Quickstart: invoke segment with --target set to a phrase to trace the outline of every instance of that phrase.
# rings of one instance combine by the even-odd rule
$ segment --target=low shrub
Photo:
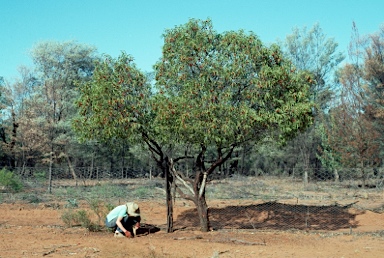
[[[0,185],[5,191],[16,192],[21,192],[23,189],[23,184],[19,177],[12,172],[7,170],[8,169],[2,168],[4,169],[0,170]]]
[[[64,211],[61,217],[61,218],[65,224],[65,225],[69,227],[80,226],[89,230],[90,231],[99,231],[101,230],[101,226],[92,222],[87,211],[83,210],[77,210],[69,209]]]

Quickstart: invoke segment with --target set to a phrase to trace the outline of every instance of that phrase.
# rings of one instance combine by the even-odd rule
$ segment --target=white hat
[[[136,217],[140,216],[140,210],[138,204],[137,204],[133,202],[129,202],[127,203],[126,204],[127,210],[127,214],[131,216]]]

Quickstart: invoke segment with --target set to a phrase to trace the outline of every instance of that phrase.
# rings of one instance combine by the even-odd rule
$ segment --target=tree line
[[[119,56],[99,55],[96,48],[73,41],[65,42],[38,42],[31,52],[34,68],[20,67],[20,77],[13,81],[1,80],[1,103],[0,154],[2,167],[68,167],[76,179],[75,167],[126,167],[137,165],[150,169],[156,166],[159,174],[167,179],[167,190],[171,196],[170,189],[175,188],[181,196],[195,202],[203,231],[209,230],[205,193],[206,181],[215,176],[228,176],[232,174],[255,175],[266,173],[275,175],[300,173],[304,180],[340,180],[340,168],[382,167],[382,143],[384,60],[383,62],[384,26],[375,34],[360,36],[356,24],[352,26],[352,35],[347,60],[338,49],[338,43],[326,36],[318,23],[309,29],[294,28],[284,41],[266,46],[254,32],[246,33],[242,30],[217,33],[211,21],[190,19],[187,23],[165,31],[161,58],[153,65],[153,71],[145,72],[136,67],[132,56],[124,52]],[[168,202],[171,210],[171,197]]]

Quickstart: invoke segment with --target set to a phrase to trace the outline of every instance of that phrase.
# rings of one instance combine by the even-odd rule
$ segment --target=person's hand
[[[132,236],[130,232],[128,230],[127,232],[126,230],[125,235],[127,238],[132,238]]]
[[[140,228],[140,222],[137,222],[134,227],[137,229]]]

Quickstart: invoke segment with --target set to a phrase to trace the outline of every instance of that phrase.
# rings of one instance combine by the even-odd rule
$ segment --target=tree
[[[264,138],[266,134],[276,129],[280,130],[282,138],[294,135],[298,130],[306,127],[310,120],[311,106],[307,93],[311,78],[294,71],[293,66],[283,56],[276,44],[267,49],[253,33],[246,34],[242,31],[219,34],[214,31],[210,20],[204,21],[192,20],[185,25],[166,31],[162,60],[156,64],[158,95],[159,100],[155,106],[159,115],[155,117],[173,140],[194,145],[197,151],[195,158],[195,175],[193,181],[180,173],[175,176],[185,184],[191,181],[190,194],[182,193],[179,186],[177,189],[182,196],[194,202],[198,211],[202,231],[208,230],[208,222],[207,206],[204,195],[207,177],[230,157],[235,147],[239,146],[251,140],[257,142]],[[214,149],[216,154],[207,159],[206,153],[208,148]]]
[[[380,128],[376,126],[375,110],[374,106],[378,107],[379,98],[373,97],[371,86],[375,87],[380,85],[379,80],[376,80],[369,76],[369,71],[371,71],[372,58],[376,60],[372,55],[371,49],[364,47],[364,41],[359,35],[356,25],[353,22],[353,31],[349,51],[351,63],[346,63],[338,73],[338,77],[341,87],[341,97],[338,105],[330,110],[330,117],[326,129],[329,147],[334,154],[333,157],[338,158],[343,165],[354,168],[358,167],[363,171],[362,176],[364,187],[366,176],[363,170],[367,167],[377,166],[381,163],[379,150],[381,142],[380,139],[381,135]],[[370,77],[373,80],[365,80]]]
[[[304,169],[304,183],[308,182],[310,165],[316,162],[319,155],[317,152],[319,147],[322,143],[320,138],[318,137],[321,124],[320,118],[323,117],[323,112],[327,112],[329,108],[335,92],[332,83],[333,73],[344,58],[343,54],[337,51],[338,44],[333,39],[326,36],[318,23],[317,23],[308,31],[306,27],[300,29],[295,27],[291,34],[287,36],[284,46],[286,56],[291,59],[297,69],[308,71],[314,75],[314,83],[311,85],[310,92],[311,99],[316,103],[316,109],[313,109],[313,114],[315,117],[315,123],[305,132],[297,137],[290,145],[288,149],[287,158],[294,153],[300,153],[300,161]]]
[[[6,143],[6,137],[4,128],[3,113],[4,106],[3,103],[4,102],[3,99],[4,86],[5,84],[4,79],[1,75],[0,78],[0,117],[1,121],[0,130],[0,139],[1,145],[0,145],[2,148],[1,147],[0,157],[2,157],[2,161],[3,160],[6,158],[6,154],[3,149],[3,144]],[[0,165],[5,165],[3,161]]]
[[[3,145],[8,154],[9,159],[12,160],[10,167],[30,165],[30,162],[35,163],[32,160],[36,158],[35,151],[41,151],[36,145],[42,146],[44,144],[41,137],[34,133],[30,133],[34,130],[32,125],[31,114],[31,110],[28,104],[29,99],[32,97],[37,81],[33,74],[28,68],[22,66],[19,68],[20,78],[11,83],[7,83],[4,89],[5,94],[3,99],[3,103],[5,106],[7,121],[4,133],[8,135],[3,139]]]
[[[90,46],[79,44],[73,41],[63,42],[48,41],[38,43],[32,50],[31,54],[36,68],[36,72],[39,79],[39,84],[30,102],[35,104],[29,107],[34,111],[36,119],[45,121],[41,124],[48,137],[43,162],[49,163],[50,169],[54,163],[66,162],[75,180],[78,178],[73,169],[70,152],[75,147],[77,142],[72,132],[71,125],[71,120],[76,113],[76,109],[74,103],[78,95],[78,90],[75,86],[75,82],[87,80],[92,74],[94,67],[94,62],[97,58],[95,54],[97,49]]]
[[[384,139],[384,130],[383,132],[384,124],[384,76],[384,25],[382,25],[378,32],[368,35],[366,39],[366,44],[362,51],[364,55],[363,64],[363,77],[367,84],[367,87],[369,102],[364,110],[374,124],[375,129],[380,133],[380,152],[383,153],[384,147],[382,143]]]
[[[327,38],[326,34],[324,34],[318,22],[308,31],[306,27],[305,27],[300,30],[299,28],[294,28],[291,34],[287,36],[284,46],[287,57],[291,59],[296,68],[302,70],[307,70],[313,74],[315,83],[313,83],[310,89],[311,96],[315,103],[319,104],[320,109],[323,110],[328,106],[327,102],[331,100],[332,94],[330,80],[334,72],[340,63],[344,60],[344,56],[341,52],[337,52],[338,45],[333,38]]]
[[[110,139],[116,137],[121,137],[146,144],[157,162],[164,170],[168,186],[174,186],[182,197],[192,201],[196,205],[202,231],[209,231],[208,207],[205,198],[206,183],[213,171],[230,158],[235,148],[251,141],[259,141],[272,131],[278,130],[281,142],[292,136],[312,122],[311,112],[312,104],[308,98],[308,92],[312,79],[308,74],[295,71],[276,45],[268,48],[252,33],[247,34],[242,31],[219,34],[214,30],[210,20],[204,21],[191,19],[188,23],[165,31],[164,37],[163,56],[155,65],[156,79],[156,89],[153,94],[144,76],[135,66],[131,57],[123,53],[117,60],[108,57],[96,67],[93,79],[81,86],[82,92],[79,102],[80,116],[74,125],[84,138]],[[177,163],[184,158],[194,158],[194,174],[191,178],[177,168]],[[179,147],[187,150],[180,156],[175,156]]]

